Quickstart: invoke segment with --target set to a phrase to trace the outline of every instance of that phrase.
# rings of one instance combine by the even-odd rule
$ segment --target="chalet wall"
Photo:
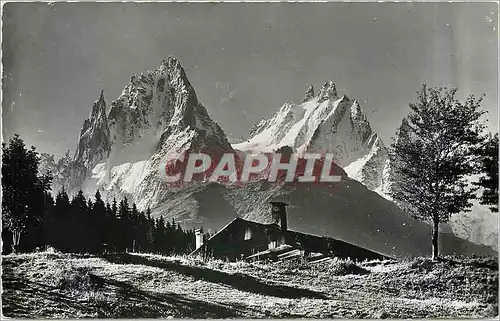
[[[314,252],[341,258],[350,258],[354,260],[377,259],[384,259],[383,255],[374,252],[342,241],[330,238],[307,234],[299,232],[282,230],[281,227],[275,224],[262,224],[237,218],[220,231],[193,253],[209,257],[224,258],[232,261],[242,259],[256,253],[268,250],[270,247],[270,243],[276,246],[286,244],[302,251],[305,257]]]

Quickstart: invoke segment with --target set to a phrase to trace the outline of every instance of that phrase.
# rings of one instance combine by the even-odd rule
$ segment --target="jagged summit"
[[[349,98],[346,94],[339,97],[335,85],[332,81],[326,81],[315,97],[312,85],[306,91],[306,96],[301,104],[295,104],[287,102],[270,118],[262,121],[254,127],[250,139],[241,143],[233,144],[233,148],[244,152],[272,152],[284,146],[291,146],[298,155],[306,152],[317,153],[332,153],[337,164],[345,168],[361,159],[370,156],[371,161],[366,160],[362,165],[349,167],[349,174],[358,178],[371,187],[382,185],[382,175],[376,175],[373,171],[382,170],[388,156],[382,142],[374,144],[380,140],[377,134],[372,131],[369,121],[357,100]],[[366,162],[371,169],[368,175],[359,175]]]
[[[91,119],[98,117],[106,118],[106,103],[104,97],[104,90],[101,90],[100,96],[99,97],[93,104],[91,113],[90,118]]]
[[[161,65],[159,66],[164,65],[168,67],[175,66],[182,68],[180,61],[177,57],[173,56],[168,56],[167,59],[163,59],[160,64]]]
[[[70,187],[74,189],[89,186],[88,193],[95,193],[95,185],[110,197],[121,197],[127,194],[141,209],[156,201],[162,191],[163,184],[159,179],[158,170],[160,162],[171,155],[175,159],[179,154],[191,151],[218,154],[226,152],[234,152],[221,128],[211,119],[203,105],[199,102],[195,91],[178,59],[174,57],[167,57],[155,70],[133,75],[122,91],[119,97],[111,102],[107,113],[103,90],[93,105],[90,117],[85,120],[80,135],[74,161]]]
[[[90,115],[84,122],[81,130],[77,147],[74,159],[77,163],[87,167],[93,167],[100,161],[108,156],[111,147],[110,140],[110,136],[106,112],[106,103],[104,99],[104,92],[102,90],[98,99],[93,103]]]
[[[131,146],[147,137],[151,137],[149,144],[155,145],[161,140],[165,131],[174,132],[188,127],[201,129],[211,132],[217,131],[216,127],[209,118],[205,108],[199,103],[196,93],[178,59],[174,57],[170,57],[162,61],[157,69],[153,71],[148,71],[144,74],[132,76],[130,82],[116,100],[112,102],[109,115],[110,127],[115,145]]]
[[[334,100],[338,98],[337,96],[337,92],[335,84],[331,81],[326,81],[323,85],[317,95],[318,99],[318,102],[321,102],[332,99]]]
[[[304,102],[303,103],[308,101],[315,97],[314,89],[312,83],[308,88],[305,93],[305,96],[302,102]]]
[[[360,106],[358,101],[356,100],[355,99],[351,107],[351,111],[352,115],[354,115],[358,117],[364,116],[364,114]]]

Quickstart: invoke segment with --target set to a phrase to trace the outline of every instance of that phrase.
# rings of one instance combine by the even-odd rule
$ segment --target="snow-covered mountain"
[[[313,153],[334,153],[334,162],[343,168],[349,176],[361,182],[372,190],[383,193],[388,183],[388,158],[387,151],[379,135],[373,132],[366,116],[360,106],[358,101],[350,98],[346,95],[339,96],[334,83],[330,81],[324,83],[319,92],[315,96],[313,85],[307,88],[302,104],[287,102],[270,118],[259,122],[251,130],[250,137],[247,141],[232,145],[235,150],[249,153],[266,152],[272,152],[283,146],[290,146],[300,155],[306,152]]]
[[[166,158],[173,159],[186,152],[204,152],[214,156],[227,152],[234,153],[221,128],[209,116],[203,105],[199,103],[194,89],[187,78],[184,70],[176,58],[168,57],[156,70],[133,76],[118,98],[111,102],[108,111],[102,91],[98,100],[94,102],[89,118],[84,121],[79,138],[75,155],[69,166],[71,173],[61,184],[70,192],[81,189],[88,194],[95,193],[96,188],[100,188],[106,197],[118,197],[127,196],[141,208],[154,205],[160,200],[165,186],[158,174],[161,162]]]
[[[198,100],[195,92],[178,60],[170,57],[155,70],[131,77],[120,96],[107,106],[103,92],[93,104],[89,117],[83,123],[74,158],[56,163],[47,156],[45,160],[59,176],[57,182],[71,193],[81,188],[88,195],[93,195],[98,187],[105,199],[126,197],[142,210],[149,206],[153,214],[173,218],[186,226],[202,226],[209,229],[219,229],[237,215],[261,221],[269,219],[268,200],[282,198],[290,203],[290,228],[338,238],[388,254],[397,256],[422,255],[428,252],[429,226],[410,218],[392,203],[369,189],[382,191],[386,183],[387,165],[387,152],[379,136],[373,132],[367,119],[357,101],[344,95],[339,97],[332,81],[325,83],[317,95],[311,85],[301,105],[285,103],[273,117],[256,125],[249,140],[231,146],[222,130],[209,116],[206,109]],[[327,185],[301,182],[300,186],[268,182],[264,180],[253,181],[243,185],[197,182],[175,187],[166,184],[159,178],[164,158],[173,159],[186,152],[205,152],[216,158],[223,153],[233,153],[244,158],[247,152],[272,152],[287,145],[297,152],[334,153],[336,163],[344,168],[338,170],[343,179],[338,183]],[[449,253],[490,253],[488,249],[471,244],[448,233],[443,235],[443,251]]]
[[[153,72],[149,71],[139,76],[132,76],[129,83],[118,98],[112,102],[108,116],[113,148],[111,154],[112,159],[119,163],[124,159],[149,157],[152,153],[167,152],[165,145],[179,145],[188,144],[201,145],[210,140],[213,144],[213,148],[219,148],[230,151],[232,150],[222,130],[209,116],[205,108],[199,103],[194,89],[187,78],[184,70],[177,59],[171,57],[167,60],[162,62],[159,68]],[[171,140],[175,136],[175,143]]]

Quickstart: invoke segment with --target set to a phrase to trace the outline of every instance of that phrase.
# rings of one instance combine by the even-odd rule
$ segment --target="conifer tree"
[[[480,203],[484,205],[488,205],[492,212],[498,212],[498,208],[499,194],[498,190],[499,178],[499,146],[498,135],[497,132],[494,136],[489,135],[477,151],[480,156],[480,166],[482,175],[476,185],[482,187],[483,189],[480,199]]]
[[[106,213],[106,206],[103,201],[99,190],[97,190],[94,197],[94,201],[93,206],[91,211],[90,224],[91,229],[90,234],[93,237],[90,240],[92,244],[92,252],[97,253],[101,253],[103,250],[103,245],[106,241],[106,228],[107,224]]]
[[[148,248],[150,251],[154,251],[154,235],[155,225],[154,221],[151,216],[151,211],[149,207],[148,207],[146,211],[147,229],[147,238]]]
[[[118,215],[119,223],[118,222],[119,229],[118,229],[119,251],[126,251],[132,249],[132,237],[131,232],[132,234],[131,222],[130,211],[127,198],[125,196],[119,203],[118,211]]]
[[[113,201],[111,205],[110,220],[108,228],[108,237],[109,235],[108,241],[109,245],[108,246],[112,252],[118,251],[119,247],[120,239],[120,227],[118,217],[118,207],[116,199],[117,198],[113,198]]]
[[[71,208],[69,198],[64,188],[56,195],[54,210],[54,216],[57,223],[56,234],[54,244],[55,247],[63,251],[70,251],[70,246],[69,248],[71,234],[72,222],[72,215],[70,214]]]
[[[10,230],[13,236],[13,251],[19,250],[22,238],[27,229],[37,229],[44,218],[44,211],[45,193],[49,191],[52,178],[48,175],[40,175],[38,169],[40,160],[34,146],[29,149],[26,148],[24,142],[18,134],[9,140],[9,144],[2,143],[2,225]]]
[[[70,240],[71,251],[80,252],[85,252],[89,250],[86,242],[88,223],[89,213],[88,208],[88,204],[85,198],[82,190],[79,190],[76,196],[72,199],[71,204],[71,210],[72,218],[70,230],[71,232]]]

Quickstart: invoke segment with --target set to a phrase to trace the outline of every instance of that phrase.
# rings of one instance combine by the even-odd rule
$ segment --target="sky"
[[[3,6],[3,34],[2,51],[3,75],[2,132],[4,141],[17,132],[39,151],[61,156],[68,148],[73,154],[83,121],[89,115],[92,104],[103,90],[108,104],[118,97],[132,75],[157,68],[163,59],[173,55],[180,60],[203,105],[229,136],[247,137],[250,127],[260,119],[270,117],[286,101],[301,103],[307,86],[312,83],[317,91],[325,81],[335,81],[338,91],[358,100],[368,116],[374,131],[379,133],[388,146],[402,118],[409,113],[408,104],[416,99],[416,92],[422,84],[458,86],[461,99],[470,94],[486,94],[482,107],[489,112],[487,119],[490,131],[498,131],[498,3],[199,3],[75,3],[8,3]]]

